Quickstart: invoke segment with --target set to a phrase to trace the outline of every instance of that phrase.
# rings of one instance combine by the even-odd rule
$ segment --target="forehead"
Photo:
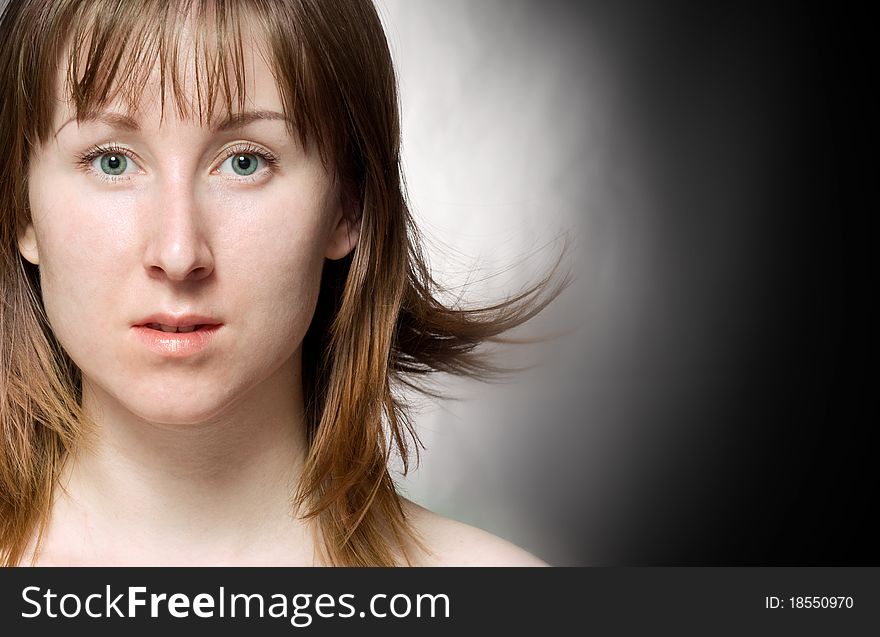
[[[171,21],[154,24],[151,20],[133,13],[112,25],[85,19],[73,29],[59,61],[55,83],[59,106],[55,118],[89,120],[106,109],[138,120],[157,110],[161,121],[170,107],[181,118],[212,126],[229,119],[232,114],[252,110],[284,110],[284,105],[267,45],[267,34],[244,9],[224,15],[213,9],[197,10],[195,5],[186,13],[173,14]]]
[[[283,112],[283,102],[271,68],[260,56],[247,66],[247,71],[231,89],[231,99],[227,101],[224,94],[216,91],[208,98],[203,88],[204,82],[197,79],[198,68],[191,64],[182,72],[180,81],[170,85],[157,63],[145,75],[146,79],[136,92],[128,91],[116,86],[110,86],[105,99],[95,100],[78,109],[64,80],[64,71],[60,69],[56,83],[63,97],[59,100],[54,117],[55,123],[73,121],[103,121],[119,128],[139,130],[145,122],[157,121],[159,125],[175,116],[194,125],[220,130],[241,126],[255,119],[274,119],[288,121]]]

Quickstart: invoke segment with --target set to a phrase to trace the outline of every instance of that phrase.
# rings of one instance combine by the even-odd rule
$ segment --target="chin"
[[[230,409],[230,397],[227,392],[207,391],[202,387],[181,382],[172,382],[169,387],[140,387],[135,384],[133,390],[128,392],[124,399],[119,399],[120,407],[139,418],[152,423],[170,425],[195,425],[207,422]]]
[[[90,407],[112,419],[114,411],[121,418],[125,418],[126,412],[143,421],[163,425],[197,425],[218,420],[234,411],[237,405],[248,396],[247,386],[240,383],[233,375],[197,374],[191,371],[179,374],[164,373],[159,374],[137,373],[130,370],[122,370],[116,377],[91,378],[84,386],[84,397],[88,396]]]
[[[184,399],[172,404],[165,404],[160,407],[155,404],[131,405],[124,406],[140,419],[152,423],[163,425],[179,425],[183,426],[196,425],[208,422],[224,411],[224,405],[210,405],[201,401],[197,403]]]

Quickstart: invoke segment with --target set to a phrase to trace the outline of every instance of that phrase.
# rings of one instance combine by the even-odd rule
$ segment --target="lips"
[[[158,313],[145,317],[131,326],[131,332],[136,339],[149,350],[165,359],[174,359],[181,360],[197,354],[209,355],[212,348],[212,344],[223,327],[223,322],[207,315],[193,314],[174,315],[169,313]]]
[[[131,332],[137,341],[146,346],[147,350],[159,355],[165,359],[174,359],[181,360],[201,353],[205,355],[209,354],[212,348],[212,344],[218,337],[218,333],[223,329],[222,325],[215,324],[213,325],[192,326],[180,328],[173,326],[164,327],[172,327],[174,331],[170,332],[160,329],[155,329],[146,325],[133,326]]]
[[[205,327],[208,325],[202,324],[201,325],[179,326],[168,325],[157,323],[149,323],[143,326],[151,329],[174,333],[179,332],[188,333]]]
[[[188,332],[194,329],[202,329],[206,327],[218,326],[223,322],[210,316],[191,313],[175,315],[170,313],[157,313],[145,317],[134,323],[132,327],[145,327],[167,332]]]

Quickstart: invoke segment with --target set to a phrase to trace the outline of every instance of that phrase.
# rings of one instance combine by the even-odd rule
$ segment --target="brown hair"
[[[437,299],[443,289],[433,280],[403,194],[399,160],[399,119],[394,71],[381,22],[370,0],[89,0],[18,0],[7,5],[0,22],[0,142],[7,156],[0,169],[0,564],[14,565],[20,562],[34,533],[40,538],[50,515],[52,491],[65,458],[90,424],[81,409],[81,374],[54,337],[42,305],[38,270],[19,255],[16,238],[29,219],[27,176],[30,151],[47,140],[54,113],[56,68],[67,62],[66,89],[80,119],[119,95],[134,107],[156,61],[161,71],[163,109],[167,81],[180,114],[192,115],[182,95],[177,54],[185,16],[195,21],[199,121],[212,120],[215,98],[231,112],[244,105],[242,49],[243,29],[253,23],[264,38],[286,114],[303,144],[314,144],[359,205],[360,239],[353,253],[338,261],[325,261],[317,309],[303,344],[302,371],[309,450],[296,501],[317,524],[325,559],[335,565],[391,565],[410,560],[405,547],[408,539],[418,541],[405,515],[387,464],[393,452],[400,453],[405,473],[420,444],[406,407],[394,390],[404,385],[434,396],[422,380],[435,371],[488,378],[501,371],[476,346],[532,318],[570,282],[569,276],[540,300],[557,268],[532,287],[500,303],[482,308],[447,307]]]

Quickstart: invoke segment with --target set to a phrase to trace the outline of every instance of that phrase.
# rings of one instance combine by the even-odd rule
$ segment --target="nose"
[[[214,270],[214,259],[205,233],[204,216],[192,183],[183,178],[172,183],[164,185],[152,202],[150,213],[152,217],[150,240],[145,255],[144,265],[151,276],[163,276],[177,282],[201,280],[209,276]]]

